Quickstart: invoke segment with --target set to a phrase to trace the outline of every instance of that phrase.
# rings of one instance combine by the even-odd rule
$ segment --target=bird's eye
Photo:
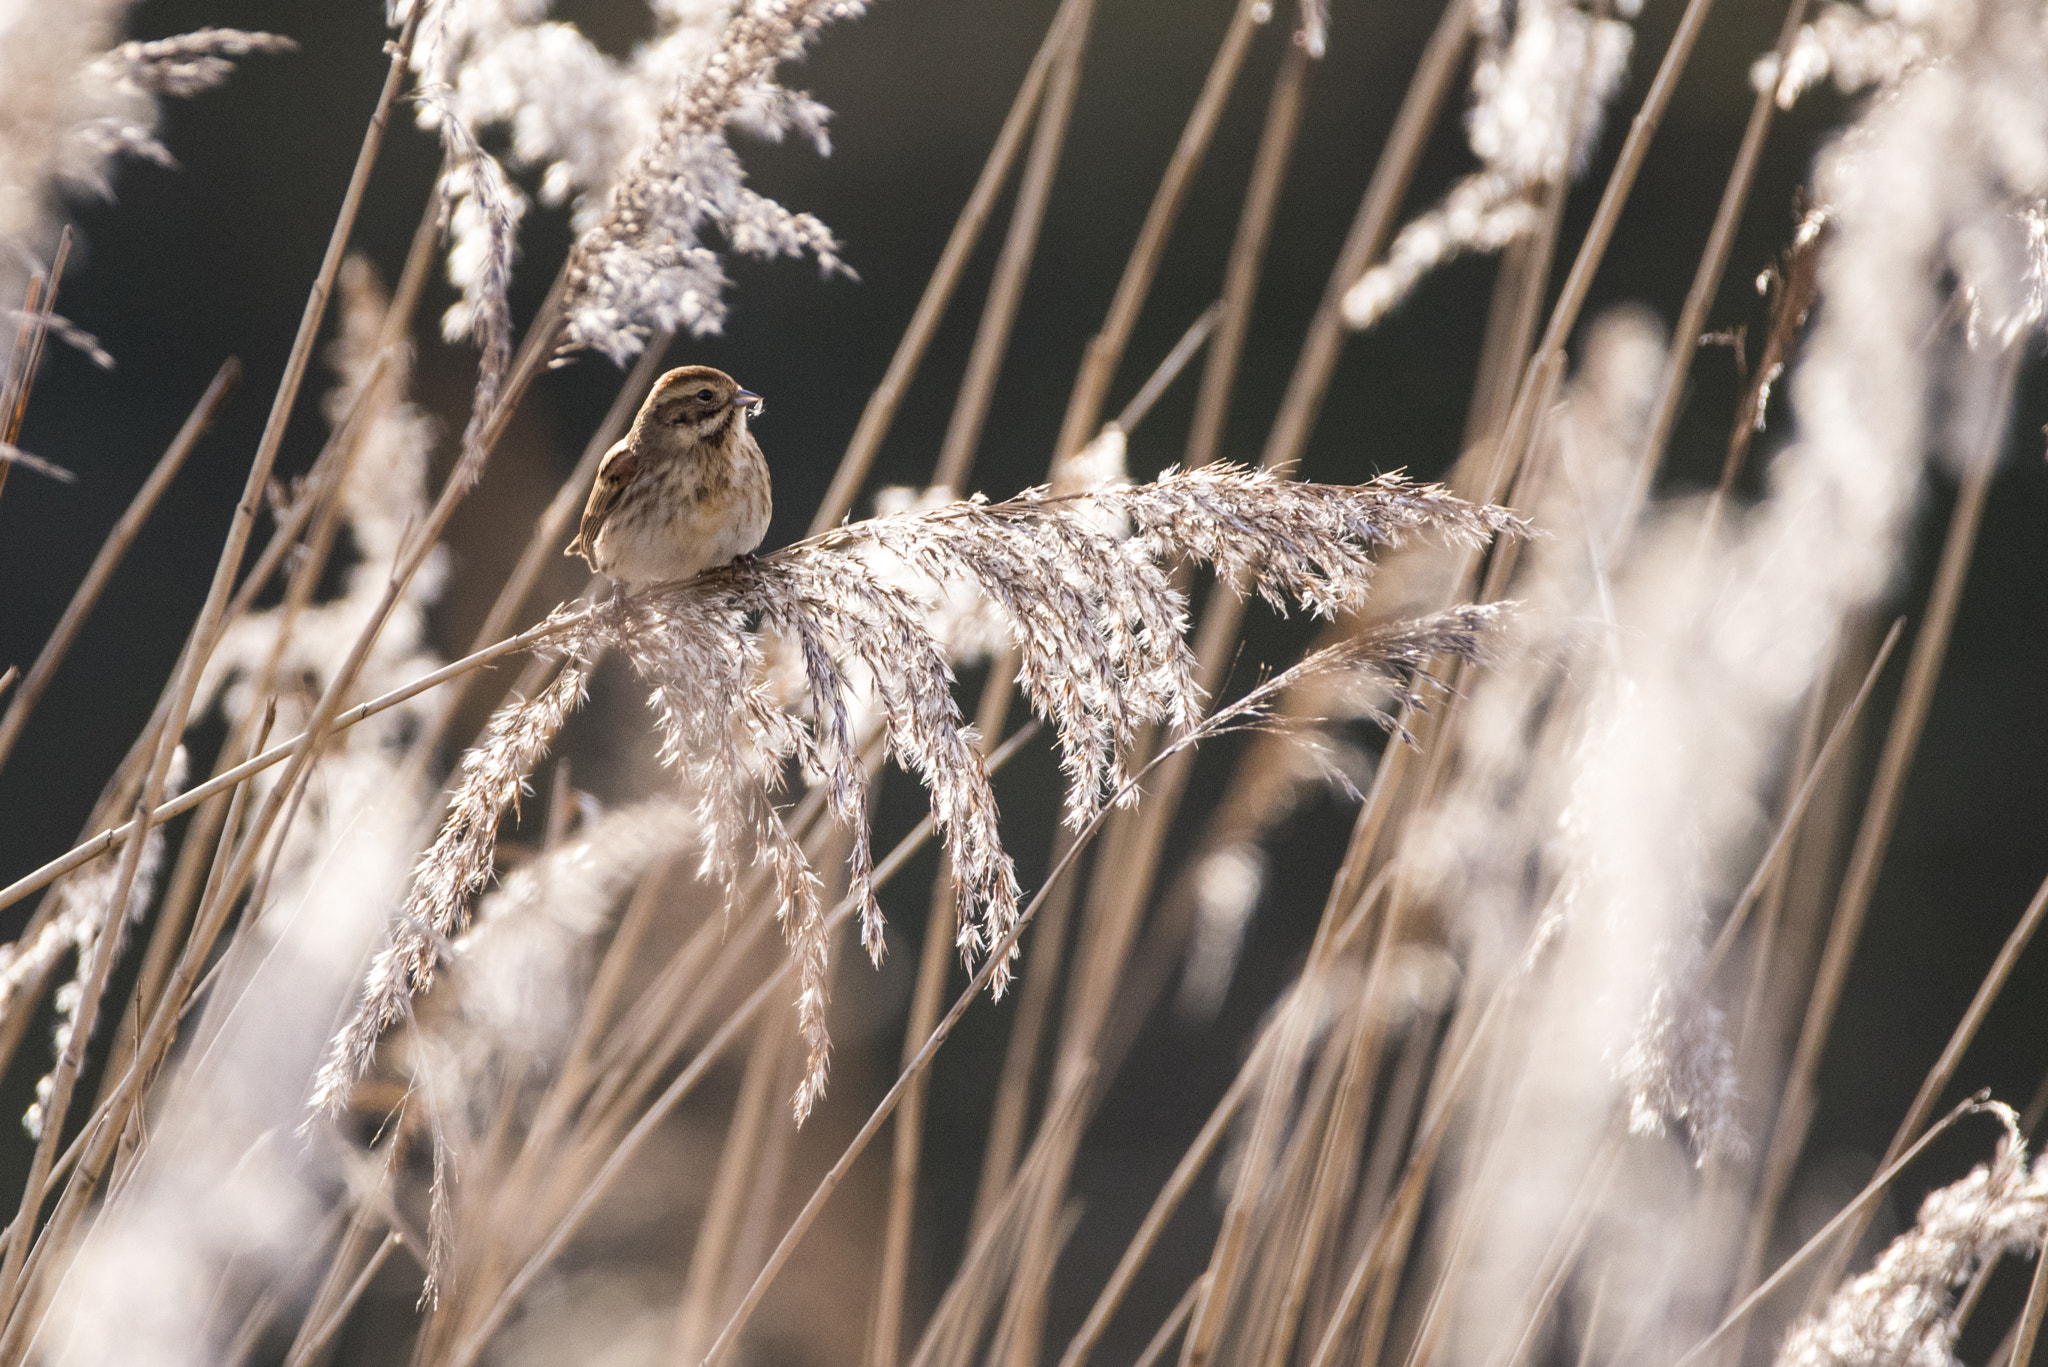
[[[696,397],[701,401],[708,402],[714,399],[714,391],[708,388],[698,390]]]

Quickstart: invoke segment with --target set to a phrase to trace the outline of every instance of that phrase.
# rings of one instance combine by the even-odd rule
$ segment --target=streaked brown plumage
[[[760,411],[761,401],[721,371],[704,365],[671,370],[657,381],[627,435],[603,457],[576,536],[565,553],[582,556],[594,570],[629,585],[681,580],[755,550],[765,536],[771,516],[770,475],[759,445],[747,429],[748,419]]]

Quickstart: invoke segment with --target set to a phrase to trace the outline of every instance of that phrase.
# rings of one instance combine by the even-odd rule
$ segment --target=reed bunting
[[[564,553],[582,556],[594,570],[629,586],[684,579],[753,551],[765,536],[771,517],[770,474],[759,445],[748,430],[748,419],[761,411],[762,401],[719,369],[690,365],[667,372],[656,383],[626,435],[602,459],[577,534]]]

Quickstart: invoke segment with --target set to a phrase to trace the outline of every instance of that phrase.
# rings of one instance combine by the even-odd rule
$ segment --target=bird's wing
[[[630,483],[638,464],[637,458],[629,451],[627,439],[620,439],[602,459],[575,538],[564,551],[568,555],[580,555],[588,559],[594,554],[596,537],[617,504],[624,488]]]

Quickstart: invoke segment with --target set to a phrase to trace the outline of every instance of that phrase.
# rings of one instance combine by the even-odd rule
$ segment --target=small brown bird
[[[763,401],[721,371],[704,365],[671,369],[656,382],[627,435],[603,457],[576,536],[565,553],[582,556],[594,570],[630,586],[683,579],[753,551],[764,539],[771,517],[770,474],[759,445],[748,430],[748,418],[759,413]]]

